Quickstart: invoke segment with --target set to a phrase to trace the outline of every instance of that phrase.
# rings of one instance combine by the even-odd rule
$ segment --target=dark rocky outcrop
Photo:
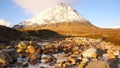
[[[16,29],[11,28],[4,26],[0,25],[0,42],[6,42],[10,40],[14,40],[20,38],[21,36],[21,32],[16,30]]]

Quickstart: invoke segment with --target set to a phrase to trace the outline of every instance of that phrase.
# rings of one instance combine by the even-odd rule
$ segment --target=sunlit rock
[[[17,52],[19,52],[17,53],[22,52],[27,49],[27,46],[29,46],[29,42],[27,41],[20,41],[22,42],[18,43],[17,48]]]
[[[102,61],[92,60],[94,61],[90,61],[87,66],[86,68],[110,68],[109,64],[103,61]]]
[[[90,48],[88,49],[83,52],[82,53],[83,57],[91,57],[96,58],[97,56],[97,50],[94,48]]]

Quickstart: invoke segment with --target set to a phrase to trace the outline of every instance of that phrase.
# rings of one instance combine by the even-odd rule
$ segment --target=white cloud
[[[11,23],[8,22],[2,19],[0,19],[0,25],[7,26],[7,27],[11,27]]]
[[[72,2],[76,0],[13,0],[14,4],[15,3],[20,7],[30,14],[33,15],[35,15],[39,14],[47,8],[51,7],[61,2],[68,3],[66,4],[74,3]]]

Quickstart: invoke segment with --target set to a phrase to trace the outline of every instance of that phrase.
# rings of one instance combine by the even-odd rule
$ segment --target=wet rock
[[[4,50],[0,50],[0,63],[4,64],[11,63],[17,59],[17,55],[15,50],[13,49],[2,49]]]
[[[75,56],[76,56],[80,54],[79,51],[75,51],[71,54]]]
[[[77,65],[77,68],[84,68],[84,63],[81,63]]]
[[[58,59],[53,56],[47,56],[42,59],[44,59],[44,63],[50,63],[48,62],[56,63],[57,60]]]
[[[103,54],[103,56],[99,59],[106,62],[107,62],[109,58],[109,54]]]
[[[82,58],[82,63],[85,63],[89,61],[89,59],[87,58]]]
[[[22,42],[18,43],[17,48],[17,52],[19,53],[24,51],[28,48],[26,47],[30,45],[28,41],[20,41]]]
[[[54,66],[56,64],[54,62],[50,62],[49,65],[50,66]]]
[[[12,59],[12,61],[16,61],[17,59],[18,54],[17,53],[15,49],[6,49],[7,53],[9,54]]]
[[[108,61],[110,65],[110,68],[118,68],[120,63],[120,59],[117,55],[116,58],[110,59]]]
[[[76,60],[81,61],[83,57],[81,56],[83,55],[79,55],[75,57],[78,59]]]
[[[35,64],[39,62],[40,64],[41,60],[41,55],[40,55],[37,53],[33,54],[32,54],[29,59],[29,61],[31,64]]]
[[[63,62],[63,68],[72,68],[71,62],[67,61]]]
[[[46,49],[52,49],[53,48],[53,44],[52,46],[50,43],[46,45],[43,47]]]
[[[8,62],[12,62],[12,58],[8,55],[8,53],[4,51],[0,51],[0,63],[5,64],[10,63]]]
[[[51,49],[53,48],[49,49],[46,49],[42,52],[45,54],[55,54],[56,53],[55,49]]]
[[[41,47],[37,45],[38,44],[34,41],[24,41],[20,42],[17,46],[17,51],[19,54],[19,56],[30,58],[28,59],[31,64],[37,64],[35,63],[40,62],[41,58],[42,52],[43,51]]]
[[[31,54],[35,53],[35,47],[30,45],[30,46],[27,47],[25,52],[31,55]]]
[[[87,66],[87,68],[110,68],[109,64],[103,61],[93,60],[94,61],[90,61]]]
[[[97,56],[97,50],[94,48],[90,48],[88,49],[83,52],[82,51],[82,56],[85,57],[89,57],[90,58],[91,57],[96,58]]]
[[[41,62],[42,54],[42,49],[40,47],[36,49],[34,53],[31,53],[31,55],[29,55],[29,60],[31,64],[34,63],[36,63]]]
[[[45,54],[53,54],[58,53],[58,49],[53,45],[51,44],[47,44],[49,45],[45,45],[43,49],[44,49],[43,52]]]
[[[107,62],[108,60],[108,58],[104,57],[103,57],[99,60]]]
[[[0,43],[0,50],[5,48],[6,46],[6,44],[2,43]]]
[[[112,53],[116,56],[119,56],[120,55],[120,51],[118,50],[117,50]]]
[[[28,62],[28,58],[26,57],[18,57],[17,60],[18,63],[21,63]]]
[[[71,62],[72,65],[76,64],[76,60],[77,61],[74,57],[68,57],[67,61]]]
[[[71,66],[71,62],[67,61],[62,61],[64,62],[59,62],[57,63],[57,67],[55,68],[73,68]]]
[[[58,62],[57,65],[57,67],[62,67],[63,63],[64,62]]]
[[[9,46],[6,46],[5,49],[11,49],[13,47]]]
[[[110,50],[107,50],[107,54],[109,55],[108,59],[112,59],[116,57],[115,56],[112,49],[108,49]]]
[[[48,55],[42,54],[42,56],[41,63],[45,63],[45,61],[46,57],[50,57]]]
[[[110,55],[109,58],[110,59],[112,59],[116,57],[114,54],[108,54]]]
[[[57,62],[60,62],[68,60],[66,59],[68,58],[63,56],[66,54],[62,53],[57,53],[59,54],[53,55],[57,58]]]

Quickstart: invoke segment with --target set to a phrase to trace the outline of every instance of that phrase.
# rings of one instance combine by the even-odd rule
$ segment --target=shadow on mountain
[[[24,39],[31,39],[36,38],[45,39],[56,38],[60,37],[59,38],[61,37],[62,38],[67,36],[63,35],[62,35],[54,31],[46,29],[41,29],[43,30],[36,30],[38,31],[32,30],[23,32]]]
[[[21,34],[22,32],[16,30],[5,26],[0,25],[0,42],[7,42],[11,40],[15,40],[20,38],[21,36]]]
[[[39,30],[35,31],[35,30],[26,31],[22,32],[15,29],[4,26],[1,26],[0,24],[0,43],[8,43],[9,41],[16,40],[34,40],[45,39],[49,39],[56,38],[57,40],[58,36],[60,38],[64,38],[67,36],[63,35],[62,35],[54,31],[46,29]]]

